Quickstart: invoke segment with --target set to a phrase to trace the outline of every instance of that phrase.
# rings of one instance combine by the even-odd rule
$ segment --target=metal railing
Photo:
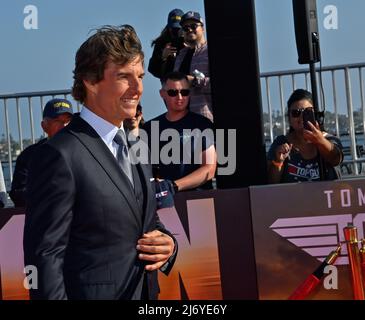
[[[320,110],[329,111],[330,108],[334,116],[334,123],[327,123],[326,129],[340,138],[344,145],[345,155],[344,166],[347,170],[344,174],[356,175],[365,175],[362,165],[365,161],[365,158],[363,153],[365,140],[365,108],[364,77],[363,72],[365,67],[365,63],[358,63],[356,64],[351,64],[323,67],[320,72],[316,69],[317,73]],[[309,69],[300,69],[296,70],[262,73],[261,80],[263,108],[263,112],[267,114],[267,119],[264,124],[267,146],[271,144],[276,135],[281,134],[286,134],[288,127],[286,119],[286,101],[289,97],[292,91],[298,88],[304,88],[311,91],[310,84],[310,76]],[[346,113],[341,115],[346,117],[347,125],[340,124],[340,109],[341,105]],[[354,110],[354,93],[357,94],[358,106],[358,110]],[[356,120],[361,125],[356,126],[354,115],[355,111],[362,118]],[[273,95],[276,95],[277,104],[273,104]],[[272,90],[273,85],[277,86],[277,91]],[[322,96],[320,83],[324,87]],[[339,83],[341,76],[344,80]],[[275,110],[276,109],[276,119],[274,119]],[[351,85],[356,82],[356,86]],[[342,97],[342,104],[340,101]],[[301,82],[300,86],[297,85]]]
[[[50,99],[57,97],[63,97],[72,101],[71,90],[56,90],[52,91],[48,91],[20,93],[0,95],[0,106],[2,105],[3,109],[3,113],[0,113],[0,121],[5,124],[5,132],[2,137],[0,147],[0,159],[4,168],[4,174],[7,187],[9,189],[13,174],[13,163],[16,159],[16,156],[25,148],[24,141],[28,141],[28,144],[32,144],[36,142],[36,132],[39,132],[39,137],[41,137],[43,133],[40,128],[39,124],[40,124],[45,103]],[[18,143],[16,144],[17,148],[15,150],[13,135],[11,134],[16,134]],[[74,103],[74,104],[79,112],[80,107],[78,103]],[[28,113],[29,121],[25,120],[25,114]],[[10,121],[10,117],[15,117],[17,121]],[[24,139],[25,135],[29,137],[29,139]],[[12,125],[16,123],[16,128]],[[38,116],[35,117],[35,112]],[[6,146],[4,151],[4,145]],[[26,126],[28,130],[25,129]]]
[[[331,104],[334,117],[333,133],[342,139],[348,136],[345,146],[345,156],[344,166],[348,172],[344,174],[356,175],[365,175],[365,165],[363,171],[362,166],[365,162],[365,158],[363,153],[365,140],[365,102],[363,69],[365,68],[365,63],[341,65],[322,68],[322,76],[329,74],[329,78],[322,82],[323,86],[328,86],[324,91],[325,100],[320,93],[320,106],[322,111],[326,101],[326,110]],[[0,145],[0,159],[6,167],[4,175],[8,176],[7,187],[9,188],[13,173],[13,162],[18,154],[26,147],[24,140],[34,144],[36,140],[36,132],[43,133],[39,127],[46,97],[52,98],[61,96],[72,101],[78,112],[81,106],[72,99],[70,90],[48,91],[23,93],[0,95],[0,107],[3,106],[3,112],[0,111],[0,119],[5,125],[5,130]],[[300,87],[310,90],[310,76],[308,68],[295,70],[264,73],[260,75],[262,83],[262,91],[263,111],[267,116],[264,123],[267,147],[271,144],[276,135],[286,133],[288,129],[286,118],[286,101],[293,90]],[[354,108],[353,99],[355,90],[357,94],[359,103],[359,111],[361,115],[361,127],[358,134],[355,129]],[[347,129],[340,123],[340,106],[346,105]],[[16,151],[13,147],[14,141],[12,135],[16,131],[18,145]],[[10,118],[11,114],[17,120],[12,122],[17,124],[16,128],[10,126]],[[357,90],[351,85],[354,77],[354,70],[356,74]],[[31,139],[23,139],[26,135],[24,122],[29,127],[27,134]],[[23,119],[28,112],[29,123]],[[338,83],[341,73],[343,77],[343,82]],[[273,86],[277,86],[277,90],[272,90]],[[363,142],[358,142],[360,135]],[[344,102],[341,104],[341,97]]]

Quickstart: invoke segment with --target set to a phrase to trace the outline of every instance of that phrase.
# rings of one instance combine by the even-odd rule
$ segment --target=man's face
[[[189,92],[189,86],[188,82],[184,79],[184,80],[175,81],[171,80],[167,80],[167,81],[163,88],[160,90],[160,94],[164,101],[169,112],[175,112],[173,113],[179,112],[177,113],[187,110],[188,105],[189,101],[189,95],[184,95]]]
[[[56,118],[44,118],[42,121],[41,125],[43,129],[47,134],[50,139],[52,137],[59,131],[69,124],[72,118],[72,115],[68,113],[58,115]]]
[[[204,29],[201,23],[195,20],[187,20],[183,23],[182,28],[184,36],[184,40],[189,43],[196,43],[201,40],[204,35]]]
[[[86,106],[99,116],[118,127],[119,127],[124,119],[135,117],[137,106],[140,100],[143,90],[142,80],[144,76],[143,64],[141,58],[137,57],[136,59],[122,66],[109,61],[106,66],[104,72],[104,76],[102,80],[94,84],[89,83],[85,81],[87,92]]]

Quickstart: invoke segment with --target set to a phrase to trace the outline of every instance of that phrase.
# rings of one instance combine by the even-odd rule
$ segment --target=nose
[[[142,79],[138,77],[133,77],[133,79],[131,79],[129,85],[131,89],[139,93],[141,93],[143,90],[143,86]]]

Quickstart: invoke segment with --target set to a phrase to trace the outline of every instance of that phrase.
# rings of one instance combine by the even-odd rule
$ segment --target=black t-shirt
[[[159,168],[159,176],[164,179],[175,180],[185,176],[191,173],[200,167],[201,163],[197,159],[200,153],[214,144],[214,136],[213,125],[211,121],[205,117],[189,111],[183,118],[177,121],[169,121],[166,117],[166,113],[159,116],[147,122],[143,128],[146,132],[148,136],[148,144],[151,154],[152,165]],[[155,158],[158,152],[158,159]],[[161,141],[164,139],[168,141]]]

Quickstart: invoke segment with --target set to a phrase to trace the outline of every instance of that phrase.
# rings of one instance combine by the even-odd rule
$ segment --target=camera
[[[303,110],[303,125],[304,129],[311,131],[311,129],[308,123],[309,122],[310,122],[315,126],[316,121],[315,116],[314,110],[311,108],[305,108],[307,109]]]

